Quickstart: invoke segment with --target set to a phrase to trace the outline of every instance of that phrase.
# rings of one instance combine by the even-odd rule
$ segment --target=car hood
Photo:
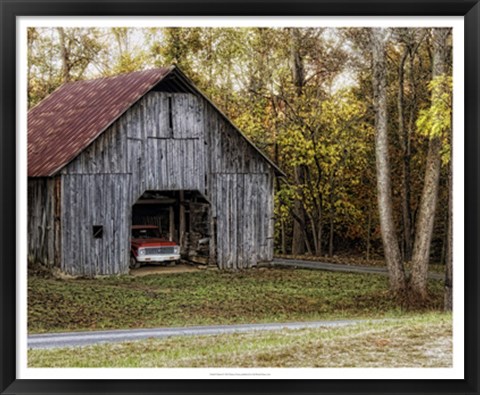
[[[163,246],[161,247],[168,246],[174,246],[178,245],[174,242],[159,238],[143,239],[132,238],[130,243],[134,244],[139,247],[154,247]]]

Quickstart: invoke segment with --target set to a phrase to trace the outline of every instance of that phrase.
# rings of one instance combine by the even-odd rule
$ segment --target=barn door
[[[227,269],[248,268],[261,261],[271,260],[271,252],[273,245],[273,231],[272,220],[273,198],[268,174],[260,174],[217,174],[216,187],[217,250],[217,261],[220,268]]]
[[[130,174],[71,174],[63,177],[64,189],[62,199],[63,209],[61,213],[63,226],[62,230],[62,270],[68,274],[92,277],[98,275],[124,274],[128,272],[128,264],[130,248],[129,242],[130,216],[129,196]]]

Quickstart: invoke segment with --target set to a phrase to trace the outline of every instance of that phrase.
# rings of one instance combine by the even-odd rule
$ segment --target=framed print
[[[480,6],[478,2],[254,1],[245,2],[132,1],[11,1],[1,0],[1,192],[1,393],[160,393],[422,393],[475,394],[479,392],[478,267],[479,44]]]

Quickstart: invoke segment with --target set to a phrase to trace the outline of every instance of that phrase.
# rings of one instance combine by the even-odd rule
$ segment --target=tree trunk
[[[414,234],[413,218],[411,206],[411,172],[410,168],[411,154],[411,136],[414,130],[417,105],[417,100],[415,70],[415,57],[419,47],[427,34],[425,32],[411,40],[407,45],[407,49],[409,54],[409,93],[410,97],[409,102],[409,111],[408,124],[403,123],[402,127],[403,131],[402,138],[402,142],[403,159],[401,164],[402,174],[402,216],[404,228],[403,241],[404,239],[404,261],[411,261],[412,257]],[[403,82],[404,75],[403,64],[401,68],[402,76],[398,77]],[[402,112],[402,117],[404,121],[404,115]],[[405,101],[403,104],[405,109]]]
[[[291,42],[292,40],[291,47],[292,75],[297,97],[302,96],[303,92],[303,87],[305,80],[303,59],[300,51],[301,43],[302,39],[300,30],[297,28],[290,28]]]
[[[420,201],[419,211],[417,219],[415,239],[412,262],[412,269],[411,286],[413,295],[421,303],[427,299],[427,280],[431,241],[433,233],[435,214],[438,195],[441,166],[441,150],[442,144],[440,136],[432,136],[429,140],[429,146],[428,150],[422,195]],[[435,28],[433,31],[433,65],[432,78],[438,77],[444,74],[446,70],[446,39],[447,29]],[[432,96],[432,102],[438,99]]]
[[[290,29],[291,41],[291,51],[292,73],[294,83],[297,97],[301,97],[304,83],[304,73],[303,60],[300,52],[301,38],[299,29],[293,28]],[[305,216],[303,204],[301,200],[297,198],[294,203],[294,211],[297,217],[300,218],[301,222],[297,221],[294,217],[292,243],[292,255],[301,255],[305,253],[305,240],[304,235],[306,230],[301,228],[305,223]],[[295,181],[297,186],[303,186],[304,182],[304,172],[301,165],[295,168]]]
[[[393,218],[392,205],[392,198],[388,144],[387,121],[387,106],[385,48],[386,36],[385,29],[381,28],[373,28],[372,33],[373,69],[373,82],[375,109],[375,145],[378,200],[379,215],[381,230],[384,253],[389,275],[390,287],[393,292],[398,295],[404,293],[406,286],[406,280]]]
[[[329,257],[331,257],[333,256],[334,248],[334,222],[333,213],[330,218],[329,240]]]
[[[412,262],[412,269],[411,286],[415,297],[421,301],[425,301],[427,297],[427,283],[428,267],[430,252],[430,247],[433,231],[436,206],[438,194],[441,163],[440,156],[441,142],[439,138],[434,138],[430,140],[422,195],[420,203]]]
[[[334,223],[335,209],[334,205],[335,197],[334,195],[336,186],[335,184],[335,180],[333,176],[330,176],[330,188],[329,203],[330,207],[329,220],[329,228],[328,251],[328,256],[331,257],[333,256],[334,248]]]
[[[285,226],[285,220],[283,219],[281,219],[281,252],[284,256],[286,253],[286,243]]]
[[[303,204],[300,199],[296,199],[294,203],[294,211],[295,215],[293,223],[292,250],[292,255],[301,255],[305,253],[305,239],[304,237],[305,229],[303,228],[305,223],[305,215],[304,211]],[[303,170],[301,166],[299,166],[295,169],[296,175],[295,185],[302,186],[304,181],[303,176]]]
[[[410,181],[409,162],[408,141],[409,137],[405,127],[404,116],[404,68],[408,53],[408,49],[406,47],[400,62],[399,69],[399,83],[397,99],[398,123],[398,133],[400,145],[402,152],[402,188],[401,192],[402,202],[403,239],[403,261],[410,261],[412,252],[411,225],[410,200]]]
[[[280,232],[281,244],[281,254],[287,254],[286,240],[285,221],[283,217],[280,217],[281,228]],[[274,150],[275,163],[280,164],[279,155],[279,149],[277,141],[276,143],[275,141]],[[276,186],[276,190],[277,192],[281,190],[280,178],[279,177],[275,177]],[[284,205],[282,204],[284,203],[280,202],[280,206]]]
[[[312,178],[312,173],[309,167],[305,166],[304,168],[306,172],[306,183],[308,187],[309,192],[312,197],[318,194],[318,198],[312,200],[313,206],[308,212],[306,209],[306,214],[310,222],[311,231],[314,244],[314,252],[315,256],[321,256],[322,252],[322,230],[323,226],[322,211],[322,197],[320,192],[317,192],[320,183],[321,177],[321,170],[317,165],[318,174],[315,187]]]
[[[314,255],[318,256],[318,240],[316,236],[317,234],[316,226],[316,222],[313,215],[311,213],[307,212],[306,213],[306,214],[308,217],[310,225],[312,235],[313,243],[313,249]]]
[[[370,204],[368,212],[367,233],[366,248],[366,259],[367,261],[370,260],[371,239],[371,229],[372,213],[372,209]]]
[[[60,46],[62,66],[62,77],[63,83],[65,83],[69,82],[71,78],[70,74],[69,55],[67,47],[65,31],[62,27],[58,27],[57,30],[59,34],[60,42]]]
[[[316,254],[317,256],[321,256],[322,254],[322,237],[323,221],[323,217],[321,209],[321,201],[320,203],[320,209],[318,221],[317,234],[316,233],[317,241],[317,248]]]
[[[448,175],[448,220],[447,233],[446,256],[445,288],[444,299],[444,309],[447,311],[452,311],[453,305],[453,291],[452,293],[453,285],[453,280],[452,276],[453,268],[453,232],[452,234],[453,221],[452,194],[453,196],[452,183],[452,161],[450,161]]]
[[[32,76],[34,75],[32,72],[33,62],[28,57],[27,76],[27,84],[28,106],[29,109],[32,105],[32,99],[33,101],[32,92]],[[30,26],[27,30],[27,43],[29,50],[31,54],[33,45],[36,40],[37,35],[36,28]]]

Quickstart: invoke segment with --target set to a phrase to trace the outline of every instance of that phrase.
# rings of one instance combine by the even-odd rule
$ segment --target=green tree
[[[90,28],[28,28],[28,91],[29,107],[33,106],[62,84],[68,82],[85,78],[88,74],[88,68],[93,65],[103,47],[100,39],[101,33],[98,29]]]

